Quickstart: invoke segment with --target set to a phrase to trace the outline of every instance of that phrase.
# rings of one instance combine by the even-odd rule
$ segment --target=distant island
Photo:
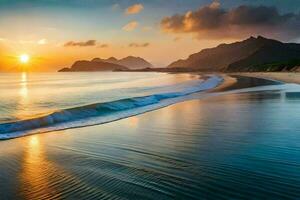
[[[104,62],[116,64],[127,67],[129,69],[138,69],[149,68],[153,68],[153,65],[144,59],[140,57],[129,56],[121,59],[119,59],[119,60],[114,57],[111,57],[107,59],[95,58],[91,61],[94,62]]]
[[[58,71],[61,72],[73,72],[94,71],[120,71],[135,70],[147,68],[153,68],[152,64],[140,57],[129,56],[119,60],[113,57],[111,57],[107,59],[95,58],[90,61],[86,60],[82,60],[74,62],[74,64],[69,68],[63,68]]]
[[[155,68],[148,62],[142,58],[130,56],[119,60],[113,57],[106,59],[95,58],[90,61],[77,61],[69,68],[64,68],[58,71],[63,72],[90,71],[140,71],[145,72],[149,71],[166,72],[189,72],[193,71],[210,72],[271,72],[294,71],[300,71],[300,44],[294,43],[284,43],[279,41],[258,36],[259,37],[251,37],[245,40],[229,44],[221,44],[213,48],[204,49],[197,53],[191,55],[186,59],[181,59],[174,62],[163,68]]]

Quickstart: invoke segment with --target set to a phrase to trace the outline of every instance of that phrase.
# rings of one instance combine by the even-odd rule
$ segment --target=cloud
[[[213,2],[208,6],[212,9],[219,9],[221,5],[220,2],[216,1]]]
[[[123,30],[128,32],[131,31],[135,30],[138,26],[139,25],[138,22],[134,21],[130,22],[127,24],[122,28]]]
[[[96,44],[96,40],[88,40],[84,42],[80,42],[70,41],[64,44],[65,47],[72,47],[76,46],[81,47],[91,46],[95,46]]]
[[[127,46],[136,48],[143,47],[147,47],[151,44],[149,43],[140,43],[142,44],[136,43],[131,43]]]
[[[131,6],[126,9],[125,13],[129,15],[132,14],[136,14],[141,12],[144,8],[145,7],[141,4],[135,4]]]
[[[47,39],[41,39],[37,41],[37,44],[42,45],[44,45],[48,43]]]
[[[197,10],[193,11],[189,11],[183,14],[178,14],[166,17],[161,20],[161,28],[164,32],[173,33],[189,33],[196,34],[197,38],[201,39],[214,38],[241,38],[245,36],[262,34],[265,35],[270,35],[290,39],[298,36],[300,32],[299,25],[300,27],[300,14],[291,13],[281,14],[278,11],[276,7],[242,5],[228,10],[221,8],[220,2],[213,2],[212,4],[201,7]]]
[[[96,47],[101,48],[108,48],[110,46],[107,44],[100,44]]]

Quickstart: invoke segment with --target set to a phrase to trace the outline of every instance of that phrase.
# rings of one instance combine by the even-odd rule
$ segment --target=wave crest
[[[148,96],[128,98],[104,103],[99,103],[78,107],[56,111],[48,115],[30,119],[6,123],[0,124],[0,139],[8,139],[31,134],[51,131],[84,126],[104,123],[120,119],[138,114],[176,103],[185,99],[177,99],[193,93],[211,89],[217,86],[223,79],[218,76],[212,76],[198,85],[194,85],[180,92],[175,92],[156,94]],[[93,120],[90,121],[91,118],[98,118]]]

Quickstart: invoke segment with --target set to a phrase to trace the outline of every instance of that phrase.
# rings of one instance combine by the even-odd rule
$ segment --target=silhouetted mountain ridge
[[[129,56],[119,60],[114,57],[111,57],[107,59],[95,58],[90,61],[86,60],[82,60],[74,62],[74,64],[69,68],[64,68],[58,71],[61,72],[65,72],[96,71],[124,71],[132,69],[134,70],[137,69],[149,68],[153,67],[151,64],[144,59],[139,57]]]
[[[197,53],[190,55],[186,60],[179,60],[170,64],[167,68],[185,68],[202,71],[272,71],[297,70],[300,65],[300,44],[290,43],[283,43],[279,41],[258,36],[257,38],[251,37],[242,41],[229,44],[221,44],[214,48],[204,49]]]
[[[122,65],[130,69],[136,69],[151,68],[153,67],[151,63],[150,63],[144,59],[140,57],[129,56],[124,58],[123,58],[119,60],[114,57],[111,57],[107,59],[95,58],[91,61],[94,61],[99,62],[99,61],[111,63],[115,64]]]
[[[124,66],[116,64],[105,62],[99,61],[95,61],[79,60],[81,61],[77,61],[69,68],[64,68],[58,71],[61,72],[74,72],[91,71],[109,71],[124,70],[128,70],[128,68]]]

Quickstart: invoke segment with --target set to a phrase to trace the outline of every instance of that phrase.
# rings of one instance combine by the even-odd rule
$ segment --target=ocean
[[[0,74],[0,139],[8,139],[25,135],[44,132],[104,123],[115,120],[134,115],[168,105],[184,99],[187,95],[212,88],[219,84],[222,80],[220,77],[212,76],[207,79],[199,75],[179,74],[145,73],[105,72],[98,73],[22,73],[16,74],[10,73]]]
[[[39,74],[31,82],[27,94],[31,100],[31,88],[43,91],[44,97],[35,97],[42,102],[53,102],[50,112],[72,108],[85,111],[87,105],[102,105],[109,105],[108,115],[117,116],[119,120],[109,123],[101,124],[98,118],[107,117],[101,114],[80,118],[79,123],[86,125],[86,121],[94,121],[98,125],[64,129],[7,140],[0,141],[0,199],[300,199],[300,145],[299,141],[300,125],[300,90],[298,84],[280,84],[268,81],[260,86],[254,83],[256,79],[248,78],[243,87],[236,87],[217,92],[207,90],[221,80],[214,75],[209,79],[192,75],[153,74],[135,73],[126,74],[127,80],[122,79],[122,74],[85,74],[45,75],[41,79]],[[14,125],[16,119],[21,120],[23,115],[7,114],[1,121],[9,120]],[[121,112],[124,119],[120,119],[120,113],[112,111],[111,106],[118,110],[125,105],[125,109]],[[34,104],[34,111],[41,110],[37,105],[44,105],[46,110],[46,103]],[[59,87],[38,88],[47,83],[49,85],[59,85]],[[132,81],[129,87],[124,86],[128,79]],[[112,87],[107,92],[102,84]],[[93,89],[84,89],[86,85],[92,85]],[[126,118],[126,117],[141,112],[145,113]],[[11,85],[17,86],[16,82],[11,79]],[[78,96],[80,90],[86,95]],[[37,112],[37,116],[46,114]],[[20,99],[20,94],[13,97]],[[137,104],[132,105],[132,98]],[[71,99],[77,96],[77,101]],[[162,103],[158,97],[167,103]],[[66,92],[59,92],[59,88]],[[78,125],[75,118],[74,124]],[[67,119],[74,121],[72,117]]]

